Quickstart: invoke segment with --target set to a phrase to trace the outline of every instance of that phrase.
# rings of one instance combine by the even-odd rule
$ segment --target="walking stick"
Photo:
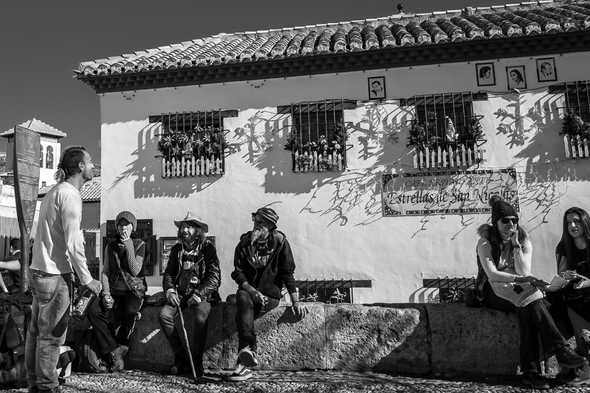
[[[186,343],[186,349],[188,352],[191,369],[193,378],[195,382],[198,382],[194,365],[194,363],[191,350],[187,332],[185,326],[184,319],[181,308],[179,303],[178,307],[177,305],[179,314],[181,327],[183,332],[184,339]]]

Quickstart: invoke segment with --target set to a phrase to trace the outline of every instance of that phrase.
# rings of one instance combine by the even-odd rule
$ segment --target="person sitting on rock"
[[[124,371],[124,357],[128,351],[130,337],[134,330],[138,313],[142,306],[145,293],[147,289],[143,269],[146,247],[145,242],[140,239],[130,238],[137,225],[136,217],[130,211],[123,211],[118,214],[115,221],[118,236],[112,241],[108,243],[105,249],[103,267],[101,278],[103,288],[101,296],[91,303],[88,310],[88,319],[93,327],[97,353],[102,358],[106,358],[106,362],[111,372]]]
[[[168,340],[174,353],[174,364],[170,370],[170,374],[185,375],[192,373],[188,347],[190,348],[196,376],[201,381],[208,377],[204,374],[203,357],[206,342],[208,317],[212,306],[220,301],[218,290],[220,283],[220,272],[219,261],[215,245],[204,236],[208,230],[208,225],[189,211],[184,219],[175,221],[178,231],[178,243],[172,247],[167,265],[163,277],[163,288],[166,294],[167,304],[163,306],[159,316],[160,325]],[[184,334],[185,327],[182,323],[179,313],[181,309],[185,320],[192,334],[187,344]]]
[[[236,320],[239,340],[238,347],[238,356],[236,368],[229,378],[230,381],[243,381],[252,377],[251,367],[255,367],[259,364],[256,353],[257,349],[257,342],[254,327],[254,319],[278,306],[282,288],[284,285],[290,295],[293,313],[299,318],[303,317],[304,310],[299,303],[295,285],[294,276],[295,265],[291,248],[284,233],[277,230],[277,224],[279,217],[275,211],[268,207],[262,207],[252,214],[253,230],[243,234],[235,249],[234,260],[234,270],[231,275],[238,286],[236,297],[237,307]]]
[[[557,272],[566,281],[562,289],[554,292],[548,292],[548,299],[551,303],[551,311],[565,337],[575,336],[577,344],[576,352],[590,360],[590,216],[586,210],[578,207],[573,207],[566,210],[563,217],[563,226],[562,237],[556,248]],[[559,380],[572,384],[590,383],[590,369],[587,365],[579,369],[564,369],[558,376]],[[577,318],[570,317],[569,309],[577,314]]]
[[[555,354],[560,367],[576,368],[584,365],[585,359],[574,352],[568,345],[548,310],[548,305],[540,288],[546,287],[547,283],[531,275],[532,261],[532,244],[527,234],[519,224],[519,217],[514,207],[496,195],[491,197],[489,202],[492,213],[491,221],[492,225],[484,224],[478,230],[480,237],[477,246],[478,277],[476,287],[479,296],[485,306],[504,311],[516,310],[519,322],[520,340],[520,364],[523,374],[523,384],[535,389],[549,389],[548,383],[541,375],[540,362]]]

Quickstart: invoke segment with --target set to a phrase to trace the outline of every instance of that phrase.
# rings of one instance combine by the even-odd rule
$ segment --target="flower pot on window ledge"
[[[457,169],[466,168],[481,163],[484,159],[484,149],[476,145],[462,144],[427,147],[414,149],[413,154],[413,167],[416,169]]]

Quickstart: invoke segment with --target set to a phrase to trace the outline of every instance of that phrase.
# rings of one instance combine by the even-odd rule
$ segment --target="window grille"
[[[161,123],[161,131],[159,135],[158,148],[162,158],[162,177],[166,178],[175,177],[221,175],[225,172],[225,159],[224,150],[225,146],[223,124],[223,117],[237,116],[237,111],[211,111],[207,112],[172,113],[155,116],[150,116],[150,123]]]
[[[370,280],[300,280],[295,282],[296,285],[299,290],[299,297],[300,301],[307,302],[340,303],[354,303],[354,288],[371,288],[372,284]]]
[[[564,92],[565,104],[566,107],[561,134],[563,134],[564,146],[565,154],[566,158],[590,158],[590,81],[578,81],[574,82],[569,82],[550,87],[549,91],[553,93],[560,92]]]
[[[346,137],[344,122],[343,110],[356,107],[356,101],[342,100],[327,100],[316,102],[294,104],[278,108],[278,113],[290,113],[292,120],[292,128],[289,140],[285,148],[292,152],[292,170],[296,173],[333,171],[343,171],[346,167]]]
[[[402,101],[400,105],[415,105],[416,116],[411,125],[408,147],[414,147],[415,151],[413,161],[414,168],[421,169],[431,169],[469,167],[482,161],[484,151],[481,147],[485,141],[480,122],[481,116],[474,114],[472,104],[474,100],[483,100],[488,98],[486,93],[447,93],[418,96]]]
[[[464,302],[465,289],[474,289],[476,279],[473,277],[456,277],[452,278],[446,277],[445,278],[423,279],[423,288],[435,288],[439,290],[439,303],[455,303]]]

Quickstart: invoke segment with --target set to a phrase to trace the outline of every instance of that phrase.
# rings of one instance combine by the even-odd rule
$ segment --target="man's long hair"
[[[81,172],[79,165],[80,162],[84,162],[84,158],[87,151],[84,147],[80,146],[73,146],[69,147],[63,152],[62,157],[57,167],[58,168],[55,175],[56,182],[62,182],[67,179],[76,174]]]
[[[574,240],[568,230],[567,218],[568,214],[576,214],[580,217],[582,226],[584,233],[583,235],[586,242],[586,262],[590,263],[590,215],[584,209],[577,207],[572,207],[567,209],[563,217],[563,229],[561,241],[565,254],[568,270],[575,270],[576,265],[579,261],[574,261],[574,246],[575,248]]]

